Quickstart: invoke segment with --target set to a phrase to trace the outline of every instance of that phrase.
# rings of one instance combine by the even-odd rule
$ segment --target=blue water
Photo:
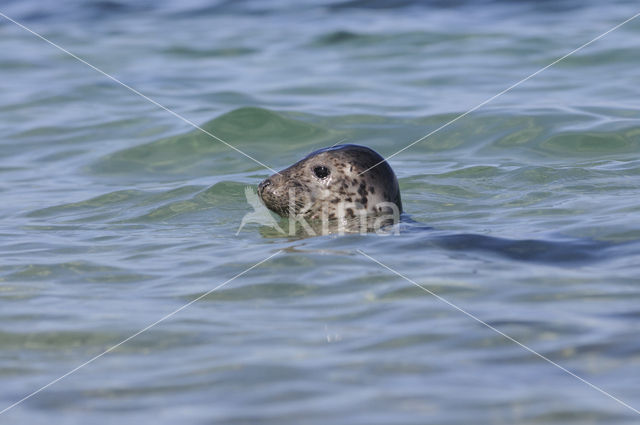
[[[389,160],[398,176],[406,215],[399,235],[286,236],[251,222],[237,232],[243,216],[252,210],[244,194],[272,172],[4,18],[0,18],[0,406],[0,424],[202,423],[249,424],[638,424],[640,399],[640,201],[640,17],[626,24]],[[0,11],[275,170],[281,169],[317,149],[342,141],[367,145],[387,157],[640,12],[634,1],[300,1],[14,1],[1,2]],[[19,401],[164,317],[162,321],[15,406]],[[234,279],[228,280],[274,254],[272,258]]]

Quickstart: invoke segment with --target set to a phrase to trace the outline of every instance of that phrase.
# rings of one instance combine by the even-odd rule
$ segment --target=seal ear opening
[[[325,179],[326,178],[330,175],[330,171],[326,166],[322,165],[318,165],[318,166],[313,167],[313,172],[315,176],[321,179]]]

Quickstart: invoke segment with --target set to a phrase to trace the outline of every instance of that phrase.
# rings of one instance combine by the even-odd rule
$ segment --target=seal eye
[[[323,166],[317,166],[313,168],[313,171],[316,176],[321,179],[325,179],[330,173],[329,169],[327,167]]]

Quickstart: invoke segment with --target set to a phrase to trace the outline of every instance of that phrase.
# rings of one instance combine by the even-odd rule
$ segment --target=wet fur
[[[348,219],[360,214],[375,215],[388,213],[388,209],[380,208],[377,204],[384,202],[393,202],[402,213],[402,206],[399,187],[395,174],[387,162],[375,151],[365,146],[347,144],[321,149],[314,152],[279,173],[271,176],[259,185],[258,194],[268,208],[284,217],[289,216],[290,203],[289,194],[292,193],[295,214],[311,218],[319,218],[324,208],[329,219],[338,219],[341,214]],[[327,167],[331,172],[326,179],[317,178],[312,169],[318,166]],[[361,175],[358,174],[377,164],[378,165]]]

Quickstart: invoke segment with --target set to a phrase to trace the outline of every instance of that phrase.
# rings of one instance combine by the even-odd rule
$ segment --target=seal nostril
[[[265,179],[264,181],[260,183],[258,187],[260,191],[262,191],[267,187],[271,185],[272,183],[270,179]]]

